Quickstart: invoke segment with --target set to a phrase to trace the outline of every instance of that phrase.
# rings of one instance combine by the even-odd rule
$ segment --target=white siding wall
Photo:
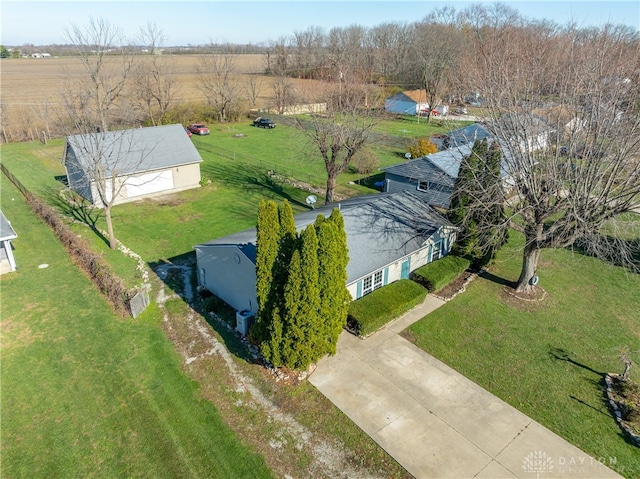
[[[443,240],[442,251],[442,256],[448,255],[455,240],[455,232],[448,228],[442,228],[430,238],[425,243],[423,247],[408,256],[410,259],[410,272],[411,272],[429,263],[431,260],[433,246],[437,244],[441,240]],[[387,281],[385,285],[401,279],[402,265],[407,257],[403,257],[397,261],[386,266],[387,270]],[[347,285],[347,288],[353,300],[358,299],[358,292],[362,290],[362,286],[357,285],[363,280],[361,278]]]

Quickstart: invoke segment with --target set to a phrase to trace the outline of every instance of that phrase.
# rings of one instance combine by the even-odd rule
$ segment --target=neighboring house
[[[465,145],[472,144],[477,140],[481,140],[487,138],[491,138],[492,134],[484,124],[480,123],[474,123],[462,128],[448,132],[443,138],[442,143],[443,148],[459,147]]]
[[[2,211],[0,211],[0,274],[11,272],[16,270],[16,263],[13,254],[13,247],[10,241],[18,237],[16,233]]]
[[[420,196],[407,192],[396,194],[380,194],[353,198],[340,203],[305,212],[295,216],[296,225],[299,230],[314,222],[318,214],[330,215],[334,207],[339,208],[344,219],[349,258],[347,269],[347,287],[353,299],[357,299],[382,286],[409,276],[410,272],[449,253],[456,237],[457,228],[425,203]],[[199,285],[207,289],[239,311],[245,310],[257,312],[255,263],[256,257],[256,232],[255,228],[195,246]]]
[[[486,126],[494,135],[499,134],[503,151],[511,149],[511,154],[526,155],[531,152],[543,149],[547,147],[551,137],[555,132],[548,122],[540,116],[529,113],[509,113],[504,115],[498,120]]]
[[[411,90],[397,93],[385,100],[385,111],[394,113],[417,116],[421,111],[429,109],[429,104],[426,99],[427,98],[425,90]]]
[[[514,150],[520,156],[546,147],[550,137],[553,132],[548,123],[541,118],[527,113],[515,115],[507,114],[497,122],[489,124],[476,123],[450,132],[445,135],[443,141],[444,150],[412,160],[381,169],[385,172],[384,192],[395,193],[402,191],[412,191],[420,193],[426,202],[432,206],[445,209],[449,208],[454,186],[463,158],[468,157],[476,140],[486,139],[490,143],[496,140],[493,131],[499,131],[502,138],[507,139],[499,141],[503,155],[500,174],[506,188],[514,183],[508,165],[512,164]]]
[[[200,165],[202,159],[181,124],[163,126],[78,135],[67,137],[63,158],[69,184],[72,189],[98,207],[104,206],[98,193],[95,175],[100,174],[106,178],[106,191],[107,201],[111,200],[114,191],[117,196],[114,205],[147,197],[172,193],[201,186]],[[115,187],[111,184],[115,176]]]
[[[388,193],[396,193],[404,191],[411,191],[421,195],[424,201],[433,207],[449,209],[454,186],[463,158],[470,155],[473,144],[469,143],[458,147],[455,147],[382,169],[385,174],[384,191]]]

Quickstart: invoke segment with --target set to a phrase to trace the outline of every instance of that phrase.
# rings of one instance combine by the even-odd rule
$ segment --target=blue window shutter
[[[433,246],[434,245],[430,244],[428,250],[428,263],[432,262],[432,258]]]
[[[357,284],[356,299],[359,299],[361,296],[362,298],[362,280],[359,280]]]
[[[388,275],[389,269],[387,266],[384,270],[383,281],[383,285],[387,285],[388,283]]]

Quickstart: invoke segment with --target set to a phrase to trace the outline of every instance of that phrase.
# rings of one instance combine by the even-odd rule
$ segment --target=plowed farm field
[[[61,98],[70,79],[79,78],[84,74],[83,68],[78,58],[67,57],[45,59],[0,59],[0,109],[2,121],[2,139],[10,141],[39,138],[44,131],[52,129],[59,115],[59,109],[62,105]],[[200,87],[201,77],[199,71],[202,59],[200,55],[173,55],[161,58],[171,65],[172,75],[175,79],[177,86],[176,103],[205,101]],[[240,91],[249,74],[261,74],[264,70],[264,56],[257,54],[237,55],[234,68]],[[260,83],[260,93],[257,104],[261,106],[267,102],[271,89],[271,81],[265,76]],[[117,74],[117,61],[114,57],[110,62],[110,68]],[[141,57],[135,59],[139,62],[149,61],[149,57]]]

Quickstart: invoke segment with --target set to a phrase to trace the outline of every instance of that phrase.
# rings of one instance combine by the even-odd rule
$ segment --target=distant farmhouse
[[[385,100],[385,111],[393,113],[416,116],[422,112],[429,109],[429,104],[426,100],[426,90],[410,90],[397,93]]]
[[[13,253],[13,247],[11,241],[17,238],[17,235],[12,226],[1,210],[0,213],[0,274],[11,272],[16,270],[16,262]]]
[[[95,207],[104,207],[96,186],[96,175],[101,175],[106,181],[108,202],[112,197],[113,191],[117,196],[114,205],[148,197],[172,193],[201,186],[200,164],[202,159],[181,124],[163,126],[69,136],[66,140],[63,159],[70,188],[92,203]],[[115,189],[110,180],[116,178]]]
[[[339,208],[344,219],[349,259],[347,270],[347,287],[353,299],[357,299],[385,285],[400,279],[409,277],[410,272],[449,253],[456,238],[457,228],[425,203],[421,197],[408,191],[397,194],[380,194],[357,197],[332,205],[301,213],[295,216],[296,228],[300,230],[314,222],[319,214],[329,216],[334,207]],[[255,263],[256,259],[256,230],[254,228],[195,246],[199,285],[207,289],[237,310],[257,312]]]

